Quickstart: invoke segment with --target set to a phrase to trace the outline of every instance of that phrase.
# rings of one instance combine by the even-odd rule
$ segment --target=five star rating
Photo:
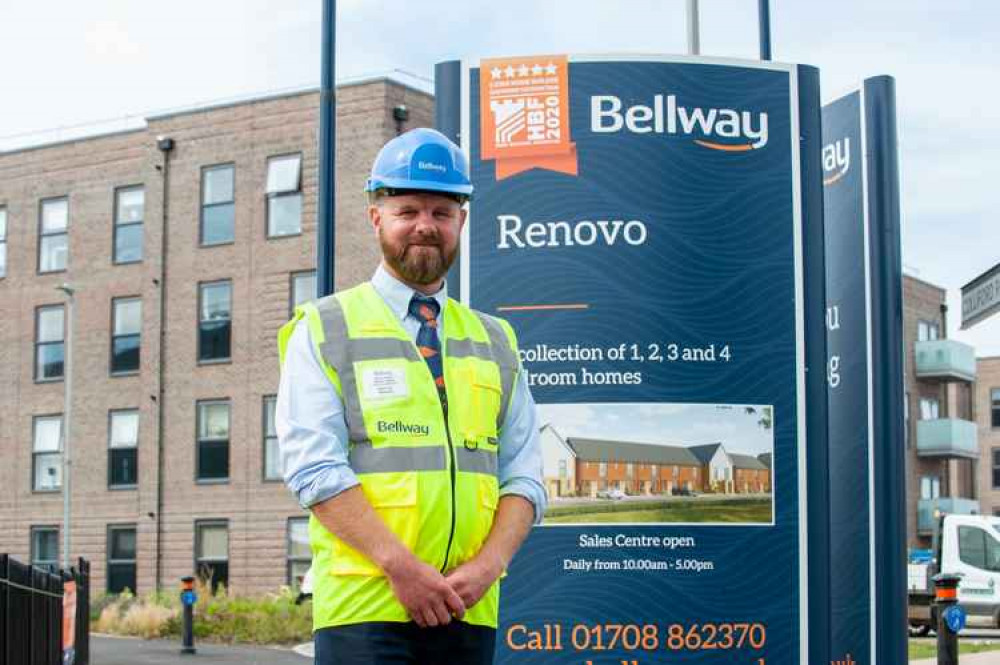
[[[509,65],[505,68],[495,67],[490,70],[492,79],[510,78],[547,75],[555,75],[557,72],[557,65],[551,62],[544,65],[537,63],[532,66],[525,64],[518,66]]]

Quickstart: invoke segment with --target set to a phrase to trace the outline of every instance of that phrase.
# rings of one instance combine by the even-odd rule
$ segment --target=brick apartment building
[[[909,548],[931,548],[936,513],[976,514],[980,513],[978,468],[981,455],[973,409],[974,386],[978,377],[974,347],[946,338],[947,314],[945,290],[906,274],[903,280],[904,336],[906,483],[907,544]]]
[[[43,566],[61,560],[62,480],[61,473],[68,296],[57,288],[65,282],[73,287],[71,448],[72,554],[92,560],[94,590],[172,588],[199,566],[240,591],[271,590],[302,574],[309,560],[304,513],[280,480],[273,427],[273,398],[278,384],[277,331],[295,303],[315,293],[318,95],[315,90],[149,117],[142,129],[0,153],[0,312],[0,487],[0,551]],[[362,186],[377,150],[400,129],[392,109],[405,104],[410,116],[403,129],[433,124],[433,97],[398,81],[381,77],[338,88],[336,285],[340,288],[367,279],[377,264],[377,249],[364,218]]]
[[[979,478],[981,513],[1000,516],[1000,356],[977,359],[977,375],[975,408],[981,454]]]

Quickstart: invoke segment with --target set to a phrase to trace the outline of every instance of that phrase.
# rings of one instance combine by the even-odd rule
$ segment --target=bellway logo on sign
[[[824,176],[823,181],[824,186],[828,186],[842,179],[847,173],[850,167],[850,138],[846,137],[824,146],[822,151],[823,169]]]
[[[764,112],[756,113],[725,108],[714,108],[686,107],[679,104],[676,95],[655,94],[650,105],[635,104],[623,109],[622,99],[613,95],[597,95],[591,97],[591,130],[595,133],[617,133],[623,131],[639,134],[698,135],[704,138],[694,138],[697,145],[710,149],[731,152],[743,152],[762,148],[768,143],[768,114]]]

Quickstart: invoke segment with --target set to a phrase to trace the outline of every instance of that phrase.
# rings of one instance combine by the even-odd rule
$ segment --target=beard
[[[396,244],[386,238],[380,229],[378,236],[383,256],[386,262],[404,281],[421,285],[433,284],[445,275],[454,261],[458,248],[457,243],[448,251],[442,246],[440,238],[423,238],[413,242],[404,242]]]

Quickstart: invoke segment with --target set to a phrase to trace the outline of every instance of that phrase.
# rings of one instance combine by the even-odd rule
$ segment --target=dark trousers
[[[320,629],[314,633],[315,665],[492,665],[496,632],[494,628],[472,625],[459,621],[452,621],[449,625],[423,629],[414,623],[374,622]]]

